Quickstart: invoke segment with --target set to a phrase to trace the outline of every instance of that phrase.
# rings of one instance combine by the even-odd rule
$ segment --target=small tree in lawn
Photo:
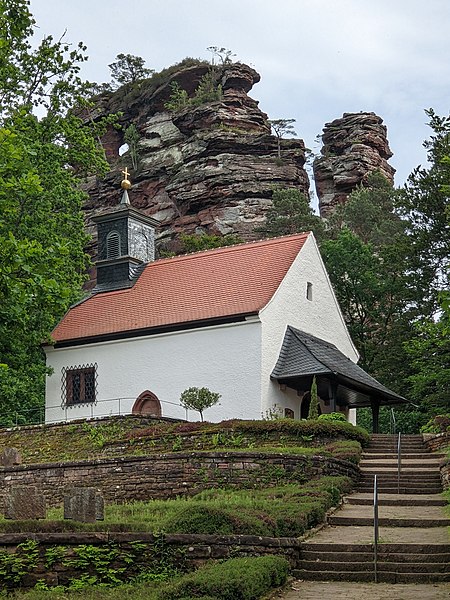
[[[221,396],[221,394],[211,391],[205,387],[200,388],[196,387],[190,387],[182,392],[180,399],[180,404],[186,409],[195,410],[200,413],[201,420],[203,423],[203,411],[217,404]]]
[[[281,140],[285,135],[289,135],[293,136],[297,135],[292,124],[295,122],[295,119],[277,119],[275,120],[269,120],[270,125],[277,138],[277,144],[278,158],[281,159]]]
[[[308,416],[308,420],[317,419],[319,415],[318,411],[319,405],[316,377],[314,375],[311,387],[311,396]]]

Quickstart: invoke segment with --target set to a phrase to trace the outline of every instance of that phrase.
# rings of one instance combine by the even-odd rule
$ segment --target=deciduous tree
[[[86,89],[78,76],[79,64],[85,60],[82,43],[73,50],[68,44],[45,37],[34,51],[31,44],[35,24],[27,0],[0,0],[0,16],[2,36],[0,42],[0,95],[2,99],[0,111],[0,364],[1,424],[15,423],[17,412],[19,422],[25,421],[43,406],[45,363],[40,346],[71,302],[80,297],[87,261],[83,247],[86,241],[81,206],[85,195],[79,190],[80,177],[105,169],[103,154],[96,141],[101,126],[92,124],[84,126],[69,108],[82,101]],[[37,106],[40,112],[39,118],[32,112]]]
[[[198,411],[200,413],[201,421],[203,421],[203,411],[217,404],[221,396],[219,393],[213,392],[205,387],[200,388],[196,387],[190,387],[182,392],[180,399],[180,403],[185,409]]]

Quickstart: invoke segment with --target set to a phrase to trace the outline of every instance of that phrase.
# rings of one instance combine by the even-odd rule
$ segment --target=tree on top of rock
[[[120,53],[116,57],[116,61],[110,64],[109,65],[113,82],[117,87],[127,84],[132,84],[139,80],[145,79],[155,72],[154,70],[144,67],[146,61],[141,57],[129,54]]]
[[[296,136],[297,135],[292,124],[297,119],[277,119],[275,120],[269,120],[270,125],[277,138],[277,142],[278,158],[281,158],[281,139],[286,135]]]
[[[232,63],[232,58],[237,55],[227,48],[215,46],[211,46],[207,48],[207,51],[211,52],[212,55],[211,62],[213,66],[215,63],[215,57],[218,57],[222,65]]]

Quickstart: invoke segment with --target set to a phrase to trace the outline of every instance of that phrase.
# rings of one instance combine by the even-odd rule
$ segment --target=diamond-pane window
[[[68,406],[72,406],[82,404],[96,402],[96,364],[92,365],[63,368],[62,373],[62,393],[63,405]]]

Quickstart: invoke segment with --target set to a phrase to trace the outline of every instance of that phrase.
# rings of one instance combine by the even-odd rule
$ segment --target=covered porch
[[[370,407],[372,412],[373,433],[377,433],[379,426],[379,408],[383,405],[391,406],[408,403],[406,399],[385,387],[339,351],[333,344],[289,326],[286,331],[277,362],[271,374],[271,379],[276,381],[282,386],[286,386],[297,391],[298,396],[305,401],[305,397],[310,391],[314,375],[317,383],[318,394],[328,412],[344,411],[348,409]],[[303,401],[301,417],[305,419],[305,405]]]

